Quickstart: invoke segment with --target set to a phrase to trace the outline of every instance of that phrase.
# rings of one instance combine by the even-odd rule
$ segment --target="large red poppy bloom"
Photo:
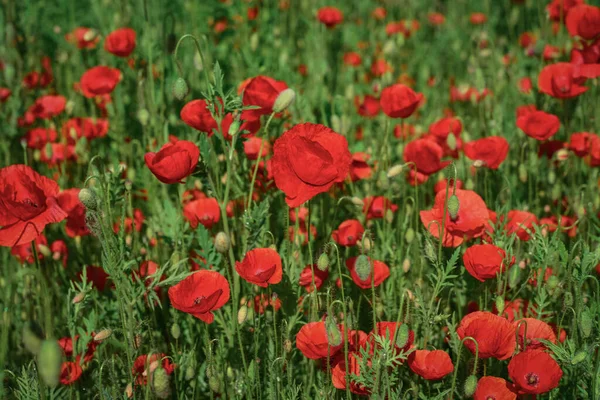
[[[517,127],[521,129],[526,135],[540,141],[543,141],[548,139],[558,132],[560,125],[560,119],[555,115],[534,109],[531,111],[522,110],[521,115],[517,119]]]
[[[57,198],[59,206],[68,214],[66,226],[66,232],[69,237],[84,236],[90,234],[85,218],[86,218],[86,211],[85,207],[81,202],[78,197],[80,190],[79,188],[73,188],[62,191]]]
[[[515,334],[515,328],[507,319],[485,311],[477,311],[466,315],[461,321],[456,331],[461,340],[468,336],[472,337],[478,342],[479,357],[483,359],[492,357],[500,360],[504,360],[511,357],[516,347]],[[475,344],[470,340],[465,340],[464,345],[475,355]]]
[[[397,334],[402,323],[383,321],[377,323],[374,329],[369,333],[368,340],[370,344],[371,352],[372,353],[374,349],[378,345],[375,339],[375,335],[383,338],[387,338],[393,345],[393,352],[398,355],[402,352],[406,353],[412,346],[414,342],[414,331],[409,330],[408,337],[405,343],[397,344]]]
[[[427,380],[436,380],[440,379],[454,371],[454,367],[451,358],[445,351],[439,350],[430,351],[428,350],[416,350],[409,355],[408,360],[408,366],[413,372]]]
[[[306,357],[310,359],[318,359],[325,358],[329,355],[331,357],[335,355],[343,346],[343,341],[336,346],[331,346],[328,340],[326,326],[324,321],[306,323],[300,330],[296,336],[296,346],[302,353]]]
[[[193,128],[201,132],[207,133],[209,137],[213,135],[214,131],[212,130],[218,130],[218,126],[209,109],[205,100],[200,99],[196,99],[185,104],[180,113],[180,116],[184,123]]]
[[[301,273],[299,279],[299,285],[305,288],[308,293],[312,292],[315,288],[319,290],[324,282],[329,276],[329,270],[322,271],[318,269],[316,264],[312,265],[314,266],[309,265],[304,268]],[[314,286],[313,283],[313,269],[314,271]]]
[[[318,20],[329,28],[333,28],[334,27],[343,21],[343,14],[338,8],[329,6],[330,7],[323,7],[318,10],[317,16]]]
[[[345,137],[322,125],[310,123],[305,123],[294,126],[275,141],[271,166],[276,186],[285,193],[288,207],[297,207],[309,200],[316,195],[327,191],[336,183],[343,182],[348,174],[351,162],[351,155],[348,149],[348,143]]]
[[[371,266],[371,271],[366,279],[362,280],[358,275],[355,269],[356,261],[359,257],[351,257],[346,260],[346,266],[350,272],[350,276],[356,285],[363,289],[368,289],[372,286],[377,287],[390,276],[390,271],[388,266],[381,261],[369,259]]]
[[[519,394],[543,394],[557,387],[563,374],[563,372],[557,362],[546,352],[540,349],[529,349],[516,355],[511,359],[508,365],[508,375],[513,382]]]
[[[269,248],[259,248],[248,251],[241,262],[236,262],[235,268],[239,275],[245,280],[261,287],[266,287],[270,284],[276,284],[280,282],[282,278],[282,262],[280,256],[276,251]]]
[[[108,134],[109,122],[107,119],[96,119],[80,117],[72,118],[65,122],[62,127],[62,136],[67,139],[67,143],[75,145],[78,139],[84,137],[88,140],[92,140],[98,138],[104,137]]]
[[[40,175],[28,166],[22,165],[11,165],[0,170],[0,246],[12,247],[22,244],[26,244],[32,241],[41,234],[47,224],[59,222],[67,217],[67,213],[60,208],[57,199],[59,188],[57,183],[52,180]]]
[[[508,142],[505,138],[497,136],[491,136],[466,143],[463,148],[465,155],[470,159],[474,161],[483,161],[483,165],[491,169],[498,169],[501,163],[505,160],[509,150],[509,146]]]
[[[471,276],[480,281],[483,282],[488,279],[494,279],[498,273],[505,272],[508,268],[504,261],[506,255],[504,250],[492,244],[479,244],[468,247],[463,256],[463,262],[465,267]]]
[[[513,322],[515,329],[518,329],[519,344],[522,348],[524,346],[528,349],[532,349],[536,348],[545,349],[545,345],[538,339],[543,339],[555,344],[557,343],[556,335],[550,325],[540,320],[533,318],[524,318]]]
[[[207,229],[211,229],[213,225],[217,224],[220,220],[221,214],[219,204],[215,198],[198,198],[200,199],[193,200],[184,205],[183,213],[185,218],[189,223],[193,230],[200,224],[204,225]]]
[[[338,229],[333,231],[332,236],[333,240],[339,245],[344,246],[354,246],[357,242],[361,240],[364,232],[364,228],[359,220],[351,219],[343,222],[339,225]]]
[[[553,97],[563,99],[576,97],[588,90],[588,88],[581,85],[585,80],[585,78],[576,78],[575,75],[579,67],[570,63],[561,62],[545,66],[540,73],[538,77],[538,86],[540,91]]]
[[[580,4],[570,9],[565,21],[568,32],[572,36],[577,36],[587,40],[592,40],[600,35],[600,7],[584,4]]]
[[[284,81],[278,81],[272,78],[265,76],[257,76],[257,77],[250,79],[244,87],[242,102],[246,106],[258,106],[261,108],[245,111],[246,119],[256,119],[262,115],[272,114],[275,101],[281,92],[289,87],[287,85]]]
[[[128,57],[132,53],[136,46],[136,33],[133,29],[129,28],[122,28],[116,30],[112,32],[106,37],[104,45],[105,50],[119,57]]]
[[[444,209],[446,202],[446,191],[441,191],[436,194],[434,205],[431,210],[425,210],[420,212],[420,217],[422,222],[426,228],[434,237],[438,238],[443,237],[442,242],[443,246],[448,247],[455,247],[460,245],[465,239],[470,239],[479,237],[483,234],[489,218],[489,213],[484,201],[477,193],[467,190],[456,189],[454,193],[458,199],[459,205],[458,211],[454,219],[450,216],[450,212],[446,211],[446,220],[444,224],[442,233],[442,223],[444,216]],[[448,198],[452,195],[449,191]]]
[[[593,139],[596,135],[594,133],[586,132],[579,132],[571,134],[569,141],[568,148],[572,151],[579,157],[584,157],[589,154],[589,153]]]
[[[194,172],[200,156],[200,152],[197,146],[192,142],[181,140],[174,143],[167,143],[156,153],[150,152],[146,153],[144,159],[146,164],[150,170],[156,177],[160,181],[167,184],[180,183],[185,178]]]
[[[414,92],[410,87],[402,84],[395,84],[384,89],[383,89],[380,100],[381,107],[386,115],[393,118],[408,118],[416,110],[423,98],[423,94]]]
[[[170,287],[168,291],[169,298],[174,308],[189,314],[209,324],[213,322],[214,318],[213,311],[223,307],[228,301],[230,297],[230,291],[229,284],[226,278],[218,272],[209,270],[199,270],[186,278],[174,286]]]
[[[64,96],[56,95],[45,95],[36,99],[35,103],[31,106],[29,110],[34,118],[49,119],[60,114],[64,111],[66,104],[66,99]]]
[[[121,73],[119,69],[103,66],[97,66],[87,70],[82,76],[80,80],[80,85],[83,95],[88,98],[110,94],[115,88],[121,79]]]
[[[508,382],[501,378],[490,376],[485,376],[480,378],[477,384],[477,388],[473,396],[473,400],[488,400],[492,399],[497,400],[517,400],[517,395],[511,390],[511,386]]]
[[[403,157],[406,163],[411,162],[415,164],[418,173],[429,175],[439,171],[449,165],[451,161],[442,161],[443,153],[444,153],[442,147],[435,141],[426,138],[422,138],[411,141],[407,144],[404,150]],[[409,167],[414,170],[412,165]]]

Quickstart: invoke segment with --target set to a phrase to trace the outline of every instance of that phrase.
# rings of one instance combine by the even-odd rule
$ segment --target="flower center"
[[[537,374],[533,373],[530,373],[526,375],[526,380],[528,384],[529,385],[535,387],[537,386],[539,382],[539,378]]]

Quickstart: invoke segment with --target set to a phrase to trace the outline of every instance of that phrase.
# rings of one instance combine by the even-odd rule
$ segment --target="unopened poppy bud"
[[[385,190],[389,188],[389,180],[385,172],[382,171],[378,176],[377,183],[377,187],[379,187],[381,189]]]
[[[248,314],[248,308],[246,305],[242,305],[244,306],[241,306],[239,310],[238,309],[237,320],[238,324],[242,325],[241,324],[246,321]]]
[[[92,190],[85,188],[84,188],[79,191],[78,197],[81,203],[89,210],[96,210],[98,206],[98,202],[95,194]]]
[[[401,324],[398,330],[396,337],[395,344],[397,347],[404,348],[407,344],[410,338],[410,332],[409,328],[407,324]]]
[[[287,339],[286,339],[283,344],[284,351],[287,353],[290,353],[292,349],[292,344],[291,340]]]
[[[216,236],[214,246],[215,244],[215,249],[220,253],[224,254],[225,253],[229,250],[230,246],[230,240],[228,236],[223,232],[219,232]]]
[[[386,222],[390,223],[390,224],[392,223],[394,218],[394,214],[392,210],[388,209],[387,211],[386,209],[385,218]]]
[[[188,381],[194,378],[195,378],[196,374],[195,368],[192,366],[187,366],[187,368],[185,370],[185,380],[189,380]]]
[[[325,271],[328,269],[330,262],[329,258],[327,254],[328,253],[322,253],[319,257],[317,261],[317,268],[321,271]]]
[[[93,29],[89,29],[84,33],[83,38],[83,40],[87,42],[91,42],[92,41],[97,37],[97,31]]]
[[[584,361],[587,357],[587,351],[585,350],[583,350],[578,352],[572,357],[571,362],[571,364],[574,365],[578,364]]]
[[[325,324],[326,328],[327,337],[329,345],[334,347],[340,345],[342,341],[342,337],[339,329],[333,318],[327,317]]]
[[[363,200],[357,197],[352,197],[351,200],[354,205],[361,208],[364,207],[364,203]]]
[[[52,148],[52,144],[49,142],[45,145],[44,152],[44,153],[47,159],[51,159],[53,154]]]
[[[589,337],[591,334],[593,327],[593,319],[589,311],[590,310],[585,309],[580,315],[579,319],[581,332],[584,339]]]
[[[28,322],[24,324],[22,334],[22,341],[26,349],[32,354],[37,355],[41,349],[42,341],[42,336],[41,329],[34,322]]]
[[[236,135],[239,131],[241,126],[241,119],[240,121],[239,117],[235,117],[228,130],[228,135],[232,137]]]
[[[41,345],[38,356],[38,370],[44,384],[52,388],[58,386],[63,358],[63,352],[57,341],[49,339],[50,340],[44,340]]]
[[[366,255],[362,254],[357,257],[355,261],[355,271],[358,276],[360,280],[365,281],[368,279],[371,273],[371,265],[370,261]]]
[[[72,300],[72,304],[76,304],[79,303],[84,300],[85,296],[85,292],[79,292],[74,296]]]
[[[437,255],[431,241],[427,240],[425,244],[425,255],[431,260],[437,260]]]
[[[477,389],[478,381],[478,379],[476,375],[470,375],[466,380],[464,384],[464,393],[466,398],[472,397]]]
[[[563,298],[563,304],[565,308],[570,307],[573,305],[573,296],[571,292],[565,292]]]
[[[460,207],[460,203],[458,197],[454,194],[448,198],[447,203],[447,207],[451,220],[455,221],[458,216],[458,214]]]
[[[96,342],[102,342],[102,341],[107,339],[108,338],[112,335],[112,330],[110,329],[103,329],[94,336],[93,339]]]
[[[465,184],[465,188],[468,190],[473,190],[475,186],[473,180],[469,178],[466,182]]]
[[[226,370],[227,379],[232,380],[235,378],[235,374],[233,368],[232,370],[231,366],[228,366]]]
[[[174,323],[171,327],[171,334],[175,340],[179,338],[181,334],[181,330],[180,326],[176,323]]]
[[[369,237],[367,236],[365,236],[361,241],[357,242],[357,243],[362,250],[367,252],[371,250],[372,244],[372,243]]]
[[[40,243],[37,247],[41,254],[45,257],[50,257],[52,254],[48,246],[41,244]]]
[[[409,259],[407,258],[405,258],[402,265],[402,269],[404,273],[408,273],[410,269],[411,265],[411,263]]]
[[[139,109],[137,113],[137,118],[140,123],[142,126],[146,126],[148,123],[150,118],[150,114],[148,110],[146,109]]]
[[[585,212],[585,208],[581,203],[576,209],[576,214],[579,219],[583,218],[585,216],[586,210]]]
[[[520,274],[521,270],[518,265],[513,265],[509,271],[509,278],[508,283],[511,288],[515,288],[518,283],[520,279]]]
[[[499,315],[503,315],[502,314],[504,310],[505,304],[504,298],[501,296],[497,296],[495,300],[495,305]]]
[[[216,393],[220,393],[221,391],[221,382],[217,375],[215,374],[214,374],[210,376],[208,380],[209,386],[212,391]]]
[[[546,282],[546,284],[547,288],[551,291],[557,288],[560,282],[559,278],[557,276],[553,275],[551,275]]]
[[[182,100],[188,95],[189,91],[189,87],[187,83],[184,78],[180,77],[178,77],[173,84],[172,89],[172,93],[174,97],[178,100]]]
[[[481,160],[475,160],[472,165],[476,168],[480,168],[484,166],[485,164],[485,162]]]
[[[519,179],[522,183],[526,183],[528,178],[527,168],[526,168],[525,164],[520,164],[518,168],[518,175]]]
[[[551,169],[548,173],[548,183],[550,184],[554,184],[556,180],[556,173],[552,170]]]
[[[127,398],[132,398],[133,396],[133,385],[130,383],[128,383],[125,389],[125,394]]]
[[[415,232],[413,228],[411,227],[409,227],[406,231],[404,236],[407,243],[409,244],[413,241],[415,236]]]
[[[269,244],[269,248],[273,250],[277,251],[277,248],[275,244],[271,244],[270,246]]]
[[[457,141],[456,136],[452,133],[451,133],[447,136],[447,140],[446,141],[449,148],[449,149],[453,151],[456,150],[457,146]]]
[[[153,372],[152,378],[152,387],[154,392],[157,397],[161,399],[165,399],[169,397],[170,393],[170,380],[169,376],[167,372],[164,368],[160,367]]]
[[[259,41],[259,36],[255,31],[250,37],[250,47],[252,51],[256,51],[257,47],[258,49]]]
[[[402,173],[403,169],[403,165],[402,164],[398,164],[393,166],[388,170],[387,174],[387,178],[392,178]]]
[[[274,103],[273,107],[273,111],[277,113],[281,112],[288,108],[294,102],[295,98],[295,92],[292,88],[288,88],[280,92]]]

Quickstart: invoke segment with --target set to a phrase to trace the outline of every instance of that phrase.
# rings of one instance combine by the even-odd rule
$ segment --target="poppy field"
[[[359,0],[53,1],[0,2],[0,399],[17,399],[440,399],[510,400],[514,399],[600,399],[600,4],[591,0]]]

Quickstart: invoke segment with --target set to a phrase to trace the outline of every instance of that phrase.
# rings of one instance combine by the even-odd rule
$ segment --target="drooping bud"
[[[220,393],[221,391],[221,382],[219,378],[216,374],[214,374],[210,376],[208,380],[209,386],[212,391],[216,393]]]
[[[170,379],[168,374],[166,370],[162,367],[158,367],[154,372],[152,376],[152,387],[154,392],[157,397],[161,399],[165,399],[169,397],[171,391],[170,388]]]
[[[223,232],[219,232],[216,236],[214,246],[215,244],[215,249],[220,253],[224,254],[225,253],[229,250],[231,242],[228,236]]]
[[[354,205],[361,208],[364,207],[364,203],[363,200],[355,196],[356,197],[352,197],[351,200]]]
[[[458,197],[454,194],[448,198],[447,203],[447,207],[449,215],[451,220],[455,221],[458,216],[458,214],[460,207],[460,203]]]
[[[470,375],[466,380],[464,384],[464,393],[466,398],[472,397],[477,389],[478,381],[478,379],[476,375]]]
[[[292,343],[290,339],[286,339],[283,344],[284,351],[287,353],[290,353],[292,349]]]
[[[413,241],[415,236],[415,232],[413,228],[411,227],[409,227],[406,231],[404,236],[405,238],[406,243],[409,244]]]
[[[174,82],[172,88],[172,93],[175,98],[180,101],[182,100],[188,95],[189,91],[189,87],[187,83],[184,78],[180,77],[178,77]]]
[[[248,308],[246,305],[242,305],[238,310],[237,319],[238,324],[242,325],[241,324],[246,321],[248,314]]]
[[[590,312],[587,308],[586,310],[585,310],[581,313],[579,318],[580,324],[580,328],[582,335],[584,339],[589,337],[591,335],[593,327],[593,322],[594,322]]]
[[[24,324],[22,334],[22,340],[25,347],[28,351],[34,355],[38,354],[41,348],[42,342],[42,333],[40,327],[34,322],[28,322]]]
[[[85,296],[85,292],[79,292],[74,296],[72,300],[72,304],[76,304],[79,303],[84,300]]]
[[[340,345],[342,341],[342,336],[340,330],[335,322],[332,317],[328,316],[325,321],[327,337],[329,345],[334,347]]]
[[[369,259],[366,255],[362,254],[357,257],[355,261],[355,271],[358,276],[360,280],[365,281],[368,279],[371,273],[371,263]]]
[[[127,398],[132,398],[133,396],[133,385],[130,383],[128,383],[125,389],[125,394]]]
[[[274,103],[273,107],[273,111],[277,113],[281,112],[288,108],[289,106],[293,104],[296,95],[294,89],[288,88],[280,92]]]
[[[173,337],[173,338],[177,340],[180,337],[181,333],[181,329],[178,323],[174,323],[171,327],[171,334]]]
[[[409,328],[407,324],[402,324],[398,329],[398,331],[396,337],[395,343],[397,347],[404,348],[407,344],[409,340],[410,336],[410,332]]]
[[[188,381],[196,377],[196,371],[193,365],[188,365],[185,370],[185,374],[184,378]]]
[[[502,315],[503,311],[504,311],[505,303],[504,298],[501,296],[497,296],[495,300],[495,305],[498,312],[498,315]]]
[[[365,236],[362,240],[357,242],[357,244],[362,250],[367,252],[371,250],[372,244],[372,243],[369,237],[367,236]]]
[[[63,358],[63,352],[57,341],[49,339],[50,340],[44,340],[41,345],[38,356],[38,370],[44,384],[52,388],[58,386]]]
[[[520,277],[521,267],[520,269],[518,265],[514,265],[510,268],[509,272],[509,276],[508,283],[511,288],[514,288],[519,283]]]
[[[526,164],[520,164],[518,168],[518,175],[519,179],[522,183],[526,183],[528,179],[528,175],[526,166],[524,165]]]
[[[565,308],[571,307],[573,304],[573,296],[571,292],[565,292],[563,298],[563,304]]]
[[[81,203],[89,210],[96,210],[98,206],[98,203],[96,195],[94,191],[86,188],[84,188],[79,191],[78,197]]]
[[[388,170],[387,174],[387,178],[392,178],[402,173],[403,169],[403,165],[402,164],[398,164],[393,166]]]
[[[325,271],[329,268],[330,262],[328,255],[324,251],[319,257],[317,261],[317,268],[321,271]]]
[[[572,357],[571,362],[572,365],[575,365],[584,361],[587,357],[587,352],[586,350],[582,350],[578,352]]]
[[[97,342],[102,342],[102,341],[107,339],[108,338],[112,335],[112,330],[107,328],[108,329],[104,329],[97,333],[93,338],[94,341]]]

